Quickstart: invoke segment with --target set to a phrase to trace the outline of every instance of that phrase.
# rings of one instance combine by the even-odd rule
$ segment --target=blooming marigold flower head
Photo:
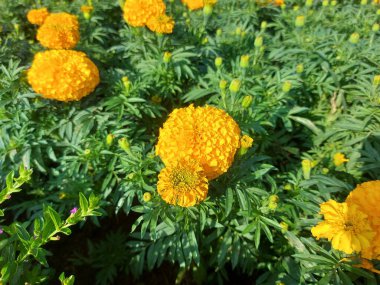
[[[79,29],[79,24],[77,16],[66,13],[51,13],[46,19],[42,26],[38,29],[37,34],[37,40],[45,47],[51,49],[71,49],[75,47],[78,42],[80,38]]]
[[[124,6],[123,12],[123,16],[126,22],[130,25],[134,27],[142,27],[146,25],[150,19],[156,17],[165,13],[166,7],[165,3],[161,0],[126,0]]]
[[[53,99],[61,101],[76,101],[91,93],[99,83],[99,72],[95,64],[82,52],[70,50],[47,50],[49,51],[40,52],[35,55],[32,65],[27,74],[29,84],[31,85],[35,92],[40,93],[44,98]]]
[[[33,9],[29,11],[28,10],[27,17],[28,21],[32,24],[39,25],[39,26],[43,24],[45,20],[48,16],[49,14],[48,9],[44,7],[44,8],[37,9]]]
[[[166,203],[183,207],[189,207],[199,203],[207,197],[208,189],[208,181],[202,167],[194,160],[181,159],[176,163],[162,169],[158,177],[157,190],[159,194]]]
[[[364,213],[368,216],[368,223],[372,225],[375,230],[376,234],[374,241],[371,246],[362,252],[362,257],[370,259],[380,259],[380,210],[379,206],[380,202],[380,180],[376,180],[363,183],[357,186],[349,195],[346,200],[346,203],[350,206],[356,206]]]
[[[217,0],[182,0],[182,3],[186,4],[189,9],[191,10],[195,10],[203,8],[206,5],[213,5],[217,3]]]
[[[369,248],[375,236],[375,232],[368,221],[368,215],[359,209],[359,207],[355,205],[349,205],[346,203],[339,203],[333,200],[330,200],[320,205],[321,210],[320,214],[324,215],[324,221],[321,222],[316,226],[311,229],[312,234],[318,239],[325,238],[332,242],[332,246],[334,249],[342,251],[348,254],[358,253]]]
[[[160,15],[153,17],[150,18],[147,22],[147,26],[151,31],[162,34],[169,34],[173,32],[174,25],[175,23],[172,17],[168,16],[164,14],[160,14]]]
[[[204,170],[207,178],[210,180],[215,178],[226,172],[233,162],[236,151],[240,146],[240,129],[236,122],[224,111],[211,106],[195,107],[191,105],[187,107],[173,110],[169,117],[160,130],[159,138],[156,148],[156,152],[167,166],[177,162],[178,158],[188,158],[198,161],[201,166]]]
[[[346,158],[344,154],[340,153],[336,153],[336,155],[335,153],[333,157],[333,161],[335,165],[335,166],[339,166],[350,160]]]

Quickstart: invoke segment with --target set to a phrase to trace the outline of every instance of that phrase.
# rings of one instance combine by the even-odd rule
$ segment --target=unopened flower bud
[[[267,23],[268,22],[264,21],[262,22],[261,23],[261,29],[264,30],[267,28]]]
[[[156,95],[155,95],[151,97],[151,101],[155,103],[156,104],[158,104],[162,102],[162,98],[160,96]]]
[[[299,6],[297,5],[296,5],[293,7],[293,11],[298,11],[299,10]]]
[[[254,42],[254,46],[257,48],[261,47],[263,44],[263,38],[262,36],[258,36],[258,38],[257,36]]]
[[[226,89],[227,85],[227,81],[225,80],[220,80],[219,84],[219,88],[223,91]]]
[[[172,55],[170,52],[166,51],[163,56],[163,60],[165,63],[169,63],[171,59]]]
[[[93,10],[93,6],[83,5],[82,7],[81,5],[81,10],[85,19],[88,20],[91,18],[91,14]]]
[[[303,161],[302,159],[302,167],[303,175],[305,179],[309,179],[310,177],[311,170],[313,166],[312,165],[312,161],[308,159],[304,159]]]
[[[379,86],[380,84],[380,75],[375,75],[373,79],[373,85],[375,86]]]
[[[303,27],[305,24],[305,16],[301,15],[300,15],[296,17],[295,24],[296,27]]]
[[[239,27],[237,27],[235,31],[235,34],[240,36],[242,32],[242,29]]]
[[[212,14],[213,10],[213,6],[209,4],[208,4],[204,6],[203,11],[204,15],[208,16]]]
[[[284,93],[288,93],[291,89],[292,87],[292,83],[289,81],[285,81],[282,86],[282,90]]]
[[[152,198],[152,197],[151,193],[147,192],[146,191],[143,195],[143,198],[144,202],[149,202]]]
[[[126,90],[129,90],[131,86],[131,82],[130,82],[128,77],[127,76],[123,76],[122,79],[123,84]]]
[[[237,93],[240,89],[241,81],[238,79],[233,79],[230,84],[229,89],[232,93]]]
[[[215,60],[215,66],[218,68],[222,65],[223,61],[224,60],[220,57],[216,57]]]
[[[324,174],[328,174],[329,173],[329,169],[327,168],[322,168],[322,173]]]
[[[115,136],[112,134],[108,134],[106,138],[106,143],[108,146],[112,145],[113,140]]]
[[[239,155],[241,155],[241,156],[247,153],[248,149],[252,147],[253,143],[254,140],[249,136],[247,135],[243,135],[240,140],[240,144],[241,146],[239,150]]]
[[[250,56],[248,55],[242,55],[240,59],[240,67],[243,68],[247,68],[249,66],[249,62]]]
[[[380,15],[380,10],[379,8],[376,12],[377,15]]]
[[[218,28],[220,29],[217,29],[216,34],[217,36],[221,36],[222,34],[222,29]]]
[[[305,6],[306,5],[307,7],[311,7],[313,4],[313,0],[306,0]]]
[[[125,151],[129,151],[130,147],[130,145],[128,141],[125,137],[122,138],[118,140],[119,147]]]
[[[90,149],[85,149],[84,154],[86,156],[90,155],[91,151]]]
[[[372,31],[374,32],[378,32],[380,28],[380,25],[377,23],[375,23],[372,27]]]
[[[322,5],[323,7],[327,7],[329,4],[329,0],[323,0]]]
[[[284,186],[284,190],[289,191],[291,191],[293,188],[291,184],[289,183]]]
[[[349,39],[349,41],[353,44],[357,44],[359,42],[360,38],[360,34],[356,32],[352,34],[351,35]]]
[[[303,73],[304,69],[304,65],[302,64],[298,64],[296,67],[296,72],[299,74]]]
[[[289,225],[286,223],[282,221],[283,222],[280,222],[281,229],[282,233],[284,233],[288,231]]]
[[[337,1],[336,0],[332,0],[334,1],[331,1],[330,5],[333,6],[333,7],[337,5]]]
[[[360,4],[363,5],[367,5],[368,4],[368,0],[361,0]]]
[[[244,109],[248,109],[251,105],[253,100],[253,97],[251,95],[247,95],[243,98],[242,103],[243,104],[241,104]]]

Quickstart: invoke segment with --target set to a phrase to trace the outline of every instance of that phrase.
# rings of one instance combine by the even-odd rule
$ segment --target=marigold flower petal
[[[48,9],[44,7],[44,8],[37,9],[33,9],[29,11],[28,10],[27,17],[28,21],[32,24],[39,25],[39,26],[43,24],[45,20],[48,16],[49,14]]]
[[[142,27],[146,25],[150,19],[156,17],[165,13],[166,7],[165,3],[161,0],[126,0],[124,5],[123,12],[123,16],[125,20],[130,26],[137,27]]]

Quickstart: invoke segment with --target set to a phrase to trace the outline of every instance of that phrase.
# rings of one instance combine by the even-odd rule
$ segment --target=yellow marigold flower
[[[336,153],[336,155],[335,153],[333,157],[333,161],[335,165],[335,166],[339,166],[350,160],[346,158],[344,154],[340,153]]]
[[[124,6],[123,16],[126,22],[130,25],[134,27],[142,27],[146,25],[150,19],[156,17],[165,13],[166,7],[162,0],[126,0]]]
[[[332,242],[332,246],[334,249],[342,251],[348,254],[358,253],[370,247],[375,235],[374,230],[368,222],[368,215],[363,212],[355,205],[350,206],[346,203],[339,203],[333,200],[330,200],[320,205],[321,210],[320,214],[324,215],[324,221],[321,222],[316,226],[311,229],[312,234],[318,239],[325,238]]]
[[[182,0],[182,3],[186,4],[189,9],[191,10],[195,10],[203,8],[206,5],[213,5],[217,3],[217,0]]]
[[[159,138],[156,148],[156,152],[167,166],[177,162],[179,158],[188,158],[196,160],[204,170],[207,178],[210,180],[215,178],[226,172],[233,162],[236,151],[240,145],[240,129],[236,122],[224,111],[211,106],[195,107],[191,105],[187,107],[173,110],[169,117],[160,130]]]
[[[158,177],[157,190],[159,194],[166,203],[183,207],[189,207],[199,203],[207,197],[208,189],[208,181],[202,168],[196,161],[181,159],[176,163],[161,170],[161,171]]]
[[[37,40],[45,47],[51,49],[71,49],[75,47],[78,42],[80,38],[79,31],[79,24],[77,16],[66,13],[51,13],[46,19],[42,26],[38,29],[37,34]]]
[[[32,65],[27,74],[29,84],[31,85],[35,92],[40,93],[44,98],[53,99],[61,101],[76,101],[91,93],[99,83],[99,72],[96,66],[84,53],[71,50],[47,50],[49,51],[40,52],[35,55]]]
[[[172,17],[163,14],[153,17],[151,17],[147,22],[147,26],[151,31],[162,34],[169,34],[173,32],[174,25],[175,23]]]
[[[39,25],[39,26],[43,24],[46,18],[48,17],[49,13],[47,8],[42,8],[38,9],[33,9],[29,11],[28,10],[27,17],[28,21],[32,24]]]
[[[370,248],[368,248],[362,252],[362,257],[370,259],[380,259],[380,209],[378,205],[380,204],[380,180],[376,180],[363,183],[357,186],[349,195],[346,200],[346,202],[349,206],[356,205],[363,212],[369,217],[367,223],[371,224],[376,231],[376,235],[372,244]]]

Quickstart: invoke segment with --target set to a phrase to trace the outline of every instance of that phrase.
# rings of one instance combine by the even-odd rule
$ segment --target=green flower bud
[[[367,5],[368,4],[368,0],[361,0],[361,3],[359,4],[363,5]]]
[[[322,168],[322,173],[325,174],[329,173],[329,169],[327,168]]]
[[[251,106],[253,99],[253,97],[249,95],[247,95],[243,98],[242,103],[243,104],[241,104],[243,108],[247,109]]]
[[[249,66],[249,62],[250,56],[248,55],[242,55],[240,59],[240,67],[243,68],[247,68]]]
[[[380,25],[377,23],[375,23],[372,27],[372,31],[374,32],[378,32],[380,28]]]
[[[360,34],[356,32],[352,34],[351,35],[349,39],[349,41],[353,44],[357,44],[359,42],[360,38]]]
[[[238,79],[233,79],[231,83],[230,82],[229,90],[233,93],[237,93],[240,89],[241,81]]]
[[[282,91],[286,93],[287,93],[291,90],[292,86],[292,83],[289,81],[285,81],[282,86]]]
[[[306,0],[305,6],[306,5],[307,7],[311,7],[313,4],[313,0]]]
[[[218,28],[220,29],[217,29],[216,34],[217,36],[221,36],[222,34],[222,29]]]
[[[123,84],[126,90],[129,90],[131,86],[131,82],[130,82],[128,77],[127,76],[123,76],[122,79]]]
[[[143,198],[144,202],[149,202],[152,198],[152,197],[151,193],[147,192],[146,191],[143,195]]]
[[[215,66],[218,68],[222,65],[223,61],[224,60],[220,57],[216,57],[215,60]]]
[[[261,29],[264,30],[267,28],[267,23],[268,22],[264,21],[262,22],[261,23]]]
[[[380,75],[375,75],[373,79],[373,85],[375,86],[379,86],[380,84]]]
[[[239,27],[237,27],[235,31],[235,34],[240,36],[242,32],[242,29]]]
[[[284,187],[284,190],[289,191],[291,191],[293,189],[292,185],[288,183],[288,185],[287,183]]]
[[[124,138],[119,139],[118,141],[119,147],[125,151],[129,151],[130,149],[130,145],[127,139],[123,137]]]
[[[163,60],[165,63],[169,63],[171,59],[172,55],[170,52],[167,51],[164,53]]]
[[[90,155],[91,151],[90,149],[85,149],[84,152],[85,157],[86,156]]]
[[[282,221],[283,222],[280,222],[281,229],[282,233],[284,233],[288,231],[289,225],[286,223]]]
[[[298,11],[299,10],[299,6],[297,5],[296,5],[293,7],[293,11]]]
[[[333,7],[337,5],[337,1],[336,0],[332,0],[334,1],[331,1],[330,5],[333,6]]]
[[[301,15],[299,16],[297,16],[295,22],[295,26],[298,27],[303,27],[305,24],[305,16]]]
[[[379,8],[376,12],[377,15],[380,15],[380,10]]]
[[[258,38],[257,36],[254,42],[254,46],[257,48],[261,47],[263,44],[263,38],[262,36],[258,36]]]
[[[227,85],[227,81],[225,80],[220,80],[219,84],[219,88],[223,91],[226,89]]]
[[[327,7],[329,4],[329,0],[323,0],[322,5],[322,6]]]
[[[112,134],[108,134],[106,138],[106,143],[108,146],[112,145],[113,141],[115,136]]]
[[[302,64],[298,64],[296,67],[296,72],[299,74],[303,73],[304,69],[304,65]]]
[[[207,16],[211,15],[213,11],[213,6],[208,4],[204,6],[203,11],[204,15]]]

